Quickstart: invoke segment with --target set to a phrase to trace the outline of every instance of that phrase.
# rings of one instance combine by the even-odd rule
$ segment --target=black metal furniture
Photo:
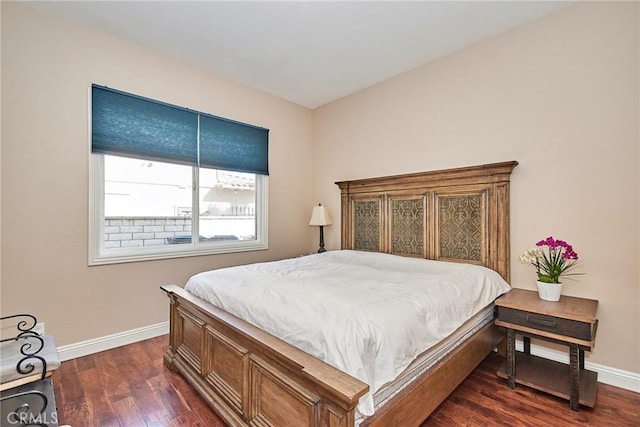
[[[0,339],[0,426],[37,426],[58,427],[58,422],[53,388],[50,376],[60,366],[60,362],[54,340],[52,336],[40,335],[35,330],[37,323],[37,318],[29,313],[0,317],[4,325],[8,323],[14,323],[17,335]]]

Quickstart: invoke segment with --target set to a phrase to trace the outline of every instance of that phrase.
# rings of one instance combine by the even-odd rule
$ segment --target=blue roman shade
[[[268,175],[268,130],[208,115],[200,115],[200,165],[204,167],[242,172],[250,172]]]
[[[92,152],[97,153],[145,159],[210,168],[268,175],[268,129],[262,128],[214,116],[97,85],[92,85]]]
[[[92,152],[191,165],[197,165],[197,154],[198,144],[197,136],[198,116],[196,112],[191,111],[123,92],[93,85],[92,90]]]

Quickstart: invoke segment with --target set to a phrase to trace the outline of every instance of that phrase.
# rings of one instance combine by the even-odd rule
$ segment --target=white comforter
[[[235,315],[368,384],[371,391],[360,399],[358,410],[362,415],[371,415],[374,410],[372,395],[383,385],[397,376],[421,353],[451,333],[469,318],[509,289],[509,285],[494,271],[480,266],[416,259],[378,253],[344,250],[333,251],[280,261],[219,269],[200,273],[190,278],[185,288],[193,294]]]

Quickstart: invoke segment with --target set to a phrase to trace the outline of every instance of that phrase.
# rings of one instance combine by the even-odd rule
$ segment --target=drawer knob
[[[556,327],[556,322],[554,321],[547,320],[536,318],[532,316],[526,316],[526,321],[533,324],[549,327],[554,328]]]

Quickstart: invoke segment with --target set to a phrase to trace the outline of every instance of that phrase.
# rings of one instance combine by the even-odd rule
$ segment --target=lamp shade
[[[319,205],[313,208],[312,215],[310,220],[309,225],[322,226],[331,225],[332,223],[328,210],[325,206]]]

